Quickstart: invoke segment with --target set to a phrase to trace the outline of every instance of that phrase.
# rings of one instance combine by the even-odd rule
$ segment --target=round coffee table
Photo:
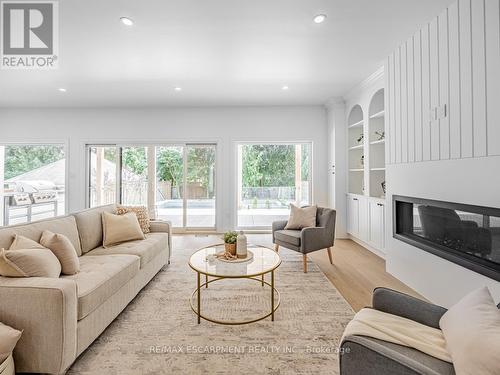
[[[220,244],[202,248],[195,252],[190,258],[189,265],[197,274],[197,287],[193,292],[190,299],[191,308],[197,316],[199,325],[202,319],[215,323],[229,325],[239,325],[253,323],[264,319],[270,316],[272,321],[274,321],[274,314],[280,304],[280,295],[274,284],[274,271],[281,265],[281,260],[278,254],[273,250],[264,246],[256,245],[248,245],[248,250],[253,253],[253,258],[245,262],[231,263],[216,259],[214,255],[224,250],[224,245]],[[262,287],[270,287],[271,311],[254,319],[242,321],[228,321],[213,319],[203,315],[201,311],[201,292],[203,287],[208,288],[208,285],[221,279],[247,279],[256,281],[260,283]],[[270,272],[270,282],[266,281],[264,275]],[[201,275],[205,275],[205,283],[201,284]],[[278,296],[275,300],[275,294]]]

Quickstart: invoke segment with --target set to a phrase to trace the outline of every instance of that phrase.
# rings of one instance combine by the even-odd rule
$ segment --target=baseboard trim
[[[348,238],[360,245],[364,247],[376,255],[385,260],[386,258],[386,254],[382,251],[359,239],[349,234],[348,233]]]

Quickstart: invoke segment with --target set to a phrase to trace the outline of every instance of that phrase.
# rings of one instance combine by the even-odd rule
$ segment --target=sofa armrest
[[[428,326],[439,329],[439,321],[443,315],[447,310],[444,308],[397,291],[385,288],[376,288],[374,291],[372,304],[375,309],[380,311],[410,319]]]
[[[275,239],[274,234],[275,231],[284,230],[284,229],[286,226],[288,221],[284,220],[280,221],[274,221],[272,224],[272,234],[273,244]]]
[[[330,235],[328,231],[325,227],[310,227],[302,229],[301,234],[301,247],[304,251],[306,253],[327,248],[333,246],[333,239]]]
[[[74,280],[59,278],[10,278],[0,277],[0,321],[16,329],[24,331],[14,351],[14,356],[16,363],[16,371],[21,372],[59,374],[65,371],[76,358],[77,346],[77,286]]]
[[[150,228],[151,232],[160,232],[167,233],[168,235],[169,257],[170,259],[170,255],[172,252],[172,224],[170,221],[160,220],[151,220],[150,223]]]

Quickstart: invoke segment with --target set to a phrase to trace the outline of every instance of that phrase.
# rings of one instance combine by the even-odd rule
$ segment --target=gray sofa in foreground
[[[116,206],[110,205],[83,211],[70,215],[23,225],[0,228],[0,248],[9,248],[16,233],[39,242],[43,230],[47,230],[67,236],[75,247],[80,261],[80,272],[75,275],[56,278],[12,278],[0,277],[0,321],[24,332],[13,353],[17,372],[59,374],[64,373],[80,354],[92,343],[132,300],[139,292],[169,261],[171,245],[171,227],[168,221],[151,221],[151,233],[147,234],[145,240],[130,242],[104,249],[102,245],[103,236],[101,220],[102,211],[114,212]]]
[[[411,348],[368,337],[355,335],[345,337],[341,344],[340,357],[340,375],[456,375],[452,364],[438,359]],[[410,319],[434,328],[439,328],[439,320],[447,310],[444,308],[396,291],[384,288],[376,288],[373,294],[373,308],[380,311]]]

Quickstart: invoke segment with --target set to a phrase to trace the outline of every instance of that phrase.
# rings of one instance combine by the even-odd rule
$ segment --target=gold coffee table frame
[[[280,293],[275,287],[275,279],[274,271],[281,265],[281,259],[278,254],[279,260],[276,265],[267,269],[262,272],[247,275],[223,276],[203,271],[197,268],[189,260],[189,265],[197,274],[197,287],[192,293],[190,297],[190,304],[193,311],[197,316],[198,324],[200,324],[202,319],[214,323],[225,325],[241,325],[253,323],[271,317],[271,321],[274,321],[274,314],[280,305],[281,299]],[[214,319],[203,315],[201,312],[201,291],[203,287],[208,288],[208,285],[222,279],[247,279],[256,281],[261,283],[262,287],[269,286],[271,291],[270,295],[271,301],[271,311],[254,319],[241,321],[226,321]],[[265,246],[257,245],[249,245],[248,249],[257,248],[263,248],[273,252],[275,251]],[[223,244],[217,244],[200,248],[195,254],[200,251],[210,248],[214,248],[225,245]],[[265,280],[265,275],[269,273],[271,274],[271,278],[270,283]],[[205,275],[205,282],[201,284],[201,275]],[[196,294],[196,306],[193,304]],[[209,277],[213,277],[214,278],[209,280]],[[276,293],[277,298],[274,297]]]

